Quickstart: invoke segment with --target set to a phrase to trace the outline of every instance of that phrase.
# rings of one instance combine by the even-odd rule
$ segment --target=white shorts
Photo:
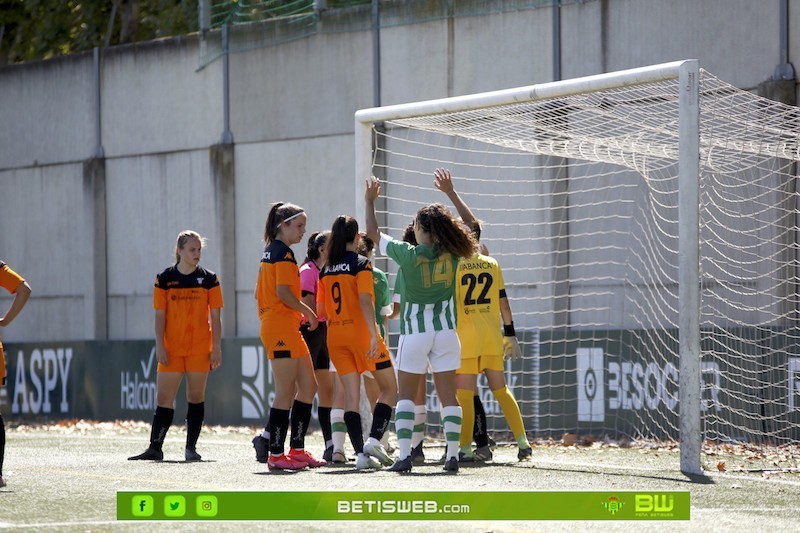
[[[430,370],[434,373],[457,370],[461,363],[461,350],[459,338],[455,330],[438,331],[400,335],[396,357],[398,370],[413,374],[425,374],[430,364]]]

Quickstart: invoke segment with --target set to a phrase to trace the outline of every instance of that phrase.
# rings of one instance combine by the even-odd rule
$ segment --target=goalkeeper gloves
[[[522,358],[522,353],[518,342],[515,335],[513,320],[510,325],[504,325],[503,350],[503,354],[504,360],[516,360]]]

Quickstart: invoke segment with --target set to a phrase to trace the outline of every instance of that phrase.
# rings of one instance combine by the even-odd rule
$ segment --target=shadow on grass
[[[166,464],[196,464],[211,463],[215,463],[218,461],[211,459],[203,459],[199,461],[176,460],[172,459],[167,459],[159,461],[151,461]]]
[[[559,468],[535,466],[532,468],[538,471],[552,472],[556,473],[561,472],[579,473],[590,475],[596,475],[646,479],[674,482],[676,483],[707,484],[715,484],[714,480],[705,475],[686,474],[678,472],[672,477],[661,475],[646,474],[628,471],[624,472],[614,472],[572,468]],[[515,464],[505,464],[501,466],[508,466],[514,468]]]
[[[265,476],[284,476],[295,475],[308,470],[275,470],[271,471],[266,469],[265,471],[261,471],[253,472],[254,475]]]
[[[708,476],[704,474],[683,474],[688,478],[687,481],[696,484],[705,484],[709,485],[711,484],[715,484],[715,481]]]

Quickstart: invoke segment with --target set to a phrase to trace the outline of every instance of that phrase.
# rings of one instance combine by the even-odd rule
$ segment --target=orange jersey
[[[302,318],[302,314],[288,306],[278,297],[277,287],[281,285],[288,286],[299,301],[301,297],[299,270],[294,254],[290,247],[280,241],[274,241],[265,248],[261,261],[256,290],[259,317],[262,323],[270,322],[270,329],[287,327],[289,328],[298,329]]]
[[[317,300],[324,302],[328,326],[328,334],[327,341],[329,346],[351,344],[357,339],[369,339],[369,332],[360,303],[359,294],[369,294],[374,302],[374,286],[371,263],[368,259],[353,252],[346,252],[340,261],[335,264],[325,265],[320,274],[317,296]]]
[[[8,267],[4,262],[0,261],[0,287],[6,289],[9,293],[14,294],[20,285],[25,282],[24,278]],[[6,377],[6,366],[2,344],[0,341],[0,386],[5,385]]]
[[[154,288],[154,310],[166,310],[166,323],[164,335],[164,345],[171,356],[184,356],[210,353],[212,348],[212,336],[209,313],[210,308],[223,308],[221,287],[215,273],[199,267],[189,275],[181,274],[176,265],[166,269],[157,276]]]
[[[4,262],[0,261],[0,286],[12,294],[16,293],[17,288],[26,281],[22,277],[10,268]]]

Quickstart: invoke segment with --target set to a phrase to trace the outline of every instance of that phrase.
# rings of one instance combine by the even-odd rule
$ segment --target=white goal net
[[[663,69],[653,78],[631,71],[516,90],[358,112],[357,123],[371,129],[357,141],[357,195],[362,194],[364,177],[370,172],[382,178],[385,199],[379,213],[382,230],[398,238],[418,208],[432,202],[450,203],[433,185],[433,172],[436,167],[450,168],[458,192],[484,225],[481,240],[501,265],[525,359],[507,365],[507,382],[520,405],[527,430],[533,437],[560,437],[566,432],[603,438],[686,440],[680,420],[698,410],[697,439],[782,445],[800,442],[800,329],[798,325],[798,252],[797,169],[800,120],[797,108],[762,99],[699,70],[699,150],[683,161],[700,160],[689,188],[679,178],[682,147],[680,116],[681,79]],[[482,381],[481,393],[492,431],[508,431],[499,407]],[[691,368],[700,394],[681,414],[681,368]],[[693,326],[699,334],[696,352],[681,352],[681,334],[690,343]],[[697,290],[681,290],[681,282],[696,280]],[[395,265],[378,261],[394,280]],[[681,330],[681,317],[691,322]],[[439,421],[433,412],[429,424]]]

